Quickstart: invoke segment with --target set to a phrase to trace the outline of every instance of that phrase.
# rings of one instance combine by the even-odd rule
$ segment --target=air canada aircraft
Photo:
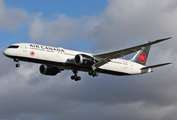
[[[132,47],[111,52],[104,53],[98,54],[93,54],[82,52],[70,50],[58,47],[55,47],[40,45],[29,43],[20,43],[11,45],[2,53],[6,56],[13,59],[16,63],[17,61],[16,67],[20,67],[19,61],[23,61],[42,64],[41,65],[39,69],[40,73],[44,75],[49,75],[53,76],[58,74],[59,73],[64,70],[72,70],[74,74],[71,78],[73,80],[77,81],[81,80],[81,77],[77,75],[79,71],[88,72],[89,75],[95,77],[99,75],[99,73],[109,74],[114,75],[120,76],[125,75],[134,75],[148,73],[154,71],[151,69],[158,67],[170,64],[172,63],[166,63],[148,66],[145,66],[148,56],[151,45],[170,39],[172,38],[170,36],[169,38],[161,39],[149,42],[147,42],[144,44],[139,45]],[[129,54],[136,52],[134,53],[136,53],[134,57],[130,60],[120,59],[122,57]]]

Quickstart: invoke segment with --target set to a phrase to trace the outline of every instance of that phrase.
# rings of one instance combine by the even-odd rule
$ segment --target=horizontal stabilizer
[[[160,64],[149,66],[141,68],[143,71],[143,69],[154,68],[164,66],[169,64],[173,64],[171,63],[162,63],[164,64]]]

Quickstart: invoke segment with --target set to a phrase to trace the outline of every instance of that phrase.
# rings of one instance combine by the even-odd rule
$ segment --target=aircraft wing
[[[158,43],[166,40],[171,39],[171,37],[168,38],[160,39],[150,42],[143,44],[128,48],[116,51],[106,53],[93,55],[94,58],[100,62],[95,63],[92,67],[94,70],[99,67],[109,62],[113,59],[114,59],[125,56],[126,55],[136,52],[140,50],[144,47]]]

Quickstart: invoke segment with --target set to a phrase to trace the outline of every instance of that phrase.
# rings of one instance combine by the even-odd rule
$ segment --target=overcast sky
[[[82,0],[32,0],[28,1],[20,0],[0,0],[0,60],[1,64],[0,75],[0,120],[109,120],[175,120],[177,117],[177,61],[177,49],[176,45],[177,31],[177,1],[175,0],[120,0],[98,0],[94,1]],[[65,71],[53,77],[41,75],[39,71],[39,64],[21,62],[21,67],[17,69],[14,62],[2,54],[3,50],[12,43],[36,43],[45,45],[58,46],[71,49],[97,53],[121,49],[165,37],[173,37],[172,39],[152,46],[150,52],[147,65],[151,65],[166,62],[171,62],[174,64],[155,69],[153,73],[143,74],[145,75],[127,76],[123,77],[100,74],[100,76],[95,78],[88,76],[88,73],[78,72],[82,79],[80,82],[71,81],[70,76],[74,73]]]

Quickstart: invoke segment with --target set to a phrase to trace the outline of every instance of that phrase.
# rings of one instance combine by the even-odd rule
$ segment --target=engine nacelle
[[[61,71],[56,67],[45,65],[41,65],[39,71],[40,69],[40,73],[44,75],[49,75],[53,76],[59,73]]]
[[[77,54],[74,59],[76,65],[86,66],[90,66],[89,67],[93,65],[95,62],[94,58],[90,56],[83,54]]]

